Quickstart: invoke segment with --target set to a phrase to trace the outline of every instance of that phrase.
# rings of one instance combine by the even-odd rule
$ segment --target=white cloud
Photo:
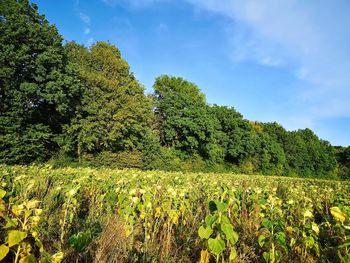
[[[79,16],[82,22],[83,22],[88,25],[90,25],[91,21],[91,20],[90,16],[87,15],[81,12],[79,12]]]
[[[270,66],[281,66],[294,73],[296,77],[311,84],[314,88],[305,90],[299,96],[303,97],[309,105],[309,109],[314,118],[345,115],[350,116],[350,62],[350,27],[347,27],[350,23],[350,2],[343,0],[305,1],[287,0],[281,1],[267,0],[263,1],[257,0],[248,0],[244,1],[234,0],[186,0],[197,7],[224,16],[230,21],[227,26],[228,38],[232,45],[232,49],[230,55],[234,61],[254,61],[259,64]]]
[[[90,34],[91,31],[90,28],[85,28],[84,33],[86,35]]]
[[[142,7],[147,6],[156,2],[166,1],[164,0],[101,0],[106,4],[112,6],[114,6],[120,4],[126,4],[132,7]]]
[[[91,37],[87,40],[86,44],[88,47],[92,45],[94,41],[94,39],[95,38]]]

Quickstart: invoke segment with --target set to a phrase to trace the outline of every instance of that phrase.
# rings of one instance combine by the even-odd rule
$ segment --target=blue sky
[[[67,41],[73,40],[88,46],[97,41],[109,41],[120,49],[135,75],[145,87],[147,92],[151,92],[155,77],[164,74],[184,77],[198,85],[205,94],[209,103],[235,107],[247,119],[268,122],[277,121],[289,130],[309,127],[315,131],[318,136],[329,141],[334,145],[350,146],[350,2],[346,0],[310,0],[306,1],[288,0],[281,1],[269,0],[129,0],[74,0],[54,1],[34,0],[39,6],[39,11],[45,14],[49,21],[57,26],[60,32]]]

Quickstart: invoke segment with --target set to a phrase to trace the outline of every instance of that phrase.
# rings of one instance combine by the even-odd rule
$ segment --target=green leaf
[[[26,238],[27,234],[28,233],[16,230],[13,230],[9,232],[8,237],[8,243],[9,247],[11,247],[18,244],[25,238]]]
[[[228,206],[228,204],[223,202],[215,201],[216,207],[217,205],[217,209],[219,212],[223,212],[227,210]]]
[[[221,218],[221,223],[230,224],[231,224],[231,222],[229,218],[225,215],[222,215]]]
[[[266,237],[264,235],[260,235],[258,238],[258,242],[260,247],[263,247],[264,246]]]
[[[198,231],[199,237],[203,239],[208,239],[213,232],[212,228],[210,226],[206,227],[201,226]]]
[[[218,255],[220,254],[224,251],[225,247],[225,242],[223,240],[215,239],[210,238],[208,241],[208,246],[212,253],[216,254],[214,255]]]
[[[208,215],[207,217],[206,215],[205,222],[207,226],[212,226],[213,223],[215,223],[218,217],[217,215]]]
[[[265,218],[262,219],[262,224],[265,228],[269,229],[273,226],[273,222]]]
[[[233,228],[232,224],[222,223],[221,226],[222,231],[225,233],[226,237],[230,242],[233,246],[234,245],[237,243],[238,239],[239,238],[237,233],[233,230]]]
[[[266,263],[267,262],[268,263],[269,261],[269,253],[268,252],[264,252],[263,255],[263,257]]]
[[[313,246],[315,243],[315,241],[313,237],[311,236],[309,237],[307,242],[310,247],[314,247]]]
[[[30,254],[28,255],[20,260],[19,263],[37,263],[37,261],[34,255]]]
[[[3,244],[0,246],[0,261],[5,258],[9,251],[9,247]]]
[[[350,238],[344,241],[344,244],[343,244],[337,247],[341,248],[350,246]]]
[[[277,232],[275,236],[278,243],[282,246],[286,248],[287,248],[286,240],[286,236],[284,232]]]
[[[89,231],[85,231],[87,232],[80,232],[71,236],[68,240],[69,245],[75,249],[76,251],[81,252],[85,249],[86,246],[90,243],[91,239],[91,232]]]
[[[17,226],[18,224],[17,219],[12,219],[8,217],[6,217],[6,225],[2,228],[5,229]]]
[[[1,199],[6,195],[6,191],[2,189],[0,189],[0,199]]]

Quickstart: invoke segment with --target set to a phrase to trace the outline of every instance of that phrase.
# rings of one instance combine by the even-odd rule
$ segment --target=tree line
[[[135,77],[117,47],[107,42],[97,42],[89,48],[74,42],[63,43],[63,39],[55,26],[50,24],[43,15],[38,13],[38,7],[27,0],[2,0],[0,7],[0,162],[11,164],[41,163],[49,161],[55,165],[103,165],[115,167],[132,167],[146,169],[201,171],[228,171],[266,174],[348,178],[350,174],[350,148],[334,147],[328,142],[319,138],[309,129],[287,131],[277,123],[254,122],[246,120],[235,108],[209,104],[198,86],[180,77],[163,75],[156,78],[152,94],[146,95],[144,88]]]

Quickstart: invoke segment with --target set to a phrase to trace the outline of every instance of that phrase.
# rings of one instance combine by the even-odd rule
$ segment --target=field
[[[225,174],[184,173],[151,171],[74,168],[54,169],[48,166],[0,166],[1,189],[0,194],[0,223],[1,229],[0,258],[7,262],[112,262],[332,262],[350,262],[350,182],[312,180],[291,178]]]

